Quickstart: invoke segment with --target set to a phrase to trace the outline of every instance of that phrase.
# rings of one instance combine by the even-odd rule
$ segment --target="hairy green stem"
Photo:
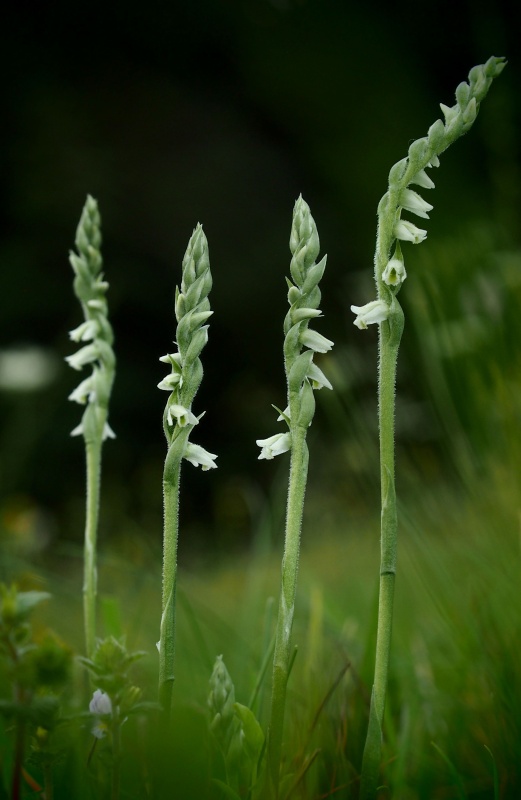
[[[277,623],[273,670],[273,682],[269,728],[268,751],[269,766],[274,797],[278,797],[279,778],[284,720],[287,685],[292,654],[290,644],[295,603],[301,531],[308,467],[308,450],[305,439],[307,430],[297,425],[291,427],[292,440],[290,474],[288,493],[284,552],[282,564],[282,581]]]
[[[372,800],[375,796],[381,759],[382,741],[382,727],[385,704],[392,631],[393,608],[397,545],[397,516],[394,477],[395,466],[394,439],[395,385],[398,351],[403,325],[403,313],[396,300],[394,305],[400,309],[391,318],[380,325],[379,402],[380,461],[381,485],[381,555],[377,639],[374,681],[371,699],[370,718],[362,765],[360,800]]]
[[[83,600],[86,655],[91,658],[95,648],[96,633],[97,570],[96,566],[97,536],[99,509],[102,441],[99,439],[86,442],[87,489],[86,500],[86,517],[84,543],[84,567]]]
[[[167,722],[171,711],[174,675],[176,609],[177,557],[179,525],[179,498],[182,455],[192,426],[187,426],[181,429],[169,449],[165,462],[163,480],[164,517],[163,559],[162,610],[160,630],[159,657],[159,701],[162,706]]]
[[[451,108],[441,105],[445,121],[437,120],[429,129],[427,136],[411,143],[407,156],[390,169],[388,190],[379,203],[375,271],[377,300],[360,307],[350,307],[358,315],[354,323],[362,329],[373,323],[379,323],[379,378],[378,385],[381,487],[381,550],[380,583],[375,671],[370,710],[368,730],[362,765],[360,800],[375,800],[382,749],[382,729],[385,704],[391,641],[397,541],[397,519],[394,477],[394,435],[395,385],[398,350],[403,330],[404,315],[396,297],[406,276],[400,240],[420,244],[426,237],[428,232],[401,218],[402,210],[427,219],[432,206],[409,185],[431,190],[435,184],[424,170],[439,166],[439,155],[470,128],[494,78],[500,74],[505,65],[504,59],[492,57],[485,64],[474,67],[469,74],[469,83],[460,83],[456,90],[456,104]]]

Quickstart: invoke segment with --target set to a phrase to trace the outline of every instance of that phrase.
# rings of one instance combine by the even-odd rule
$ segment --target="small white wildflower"
[[[431,189],[435,188],[435,184],[429,176],[424,169],[418,172],[409,182],[409,184],[414,184],[426,189]]]
[[[194,425],[198,423],[198,418],[188,409],[178,404],[172,404],[168,407],[167,414],[167,420],[169,425],[177,424],[181,427],[185,427],[187,425]]]
[[[79,371],[86,365],[95,361],[99,358],[99,350],[96,344],[90,344],[83,347],[75,353],[65,358],[68,364],[74,369]]]
[[[437,155],[433,155],[430,161],[426,166],[429,167],[436,167],[436,168],[440,166],[440,162],[438,157]]]
[[[332,385],[322,371],[312,362],[309,370],[307,376],[311,383],[313,389],[318,390],[325,387],[332,390]]]
[[[71,340],[76,342],[92,340],[97,336],[99,329],[99,325],[96,319],[88,320],[82,323],[77,327],[69,332],[69,336]]]
[[[201,466],[203,471],[207,471],[210,469],[217,468],[217,466],[214,462],[218,455],[209,452],[201,446],[188,442],[185,452],[183,457],[195,466]]]
[[[96,717],[95,722],[91,729],[92,734],[98,739],[104,738],[109,730],[109,722],[104,718],[112,716],[112,704],[109,695],[98,689],[96,689],[89,704],[89,711]]]
[[[95,689],[93,696],[89,704],[89,710],[91,714],[98,715],[108,715],[112,714],[112,705],[111,700],[108,694],[99,689]]]
[[[423,218],[429,218],[427,211],[432,210],[433,206],[427,202],[418,194],[412,190],[405,188],[400,194],[399,203],[401,207]]]
[[[417,228],[413,223],[400,219],[396,224],[394,230],[394,235],[398,239],[411,242],[415,244],[421,243],[427,238],[427,231]]]
[[[300,335],[300,341],[302,345],[316,352],[324,353],[330,351],[334,344],[335,343],[314,330],[307,329]]]
[[[378,324],[387,319],[391,308],[382,300],[376,300],[368,303],[361,307],[351,305],[351,311],[357,315],[354,324],[361,330],[366,330],[369,324]]]
[[[399,286],[405,279],[407,275],[403,261],[400,259],[395,257],[390,259],[385,268],[382,275],[383,281],[389,286]]]
[[[171,373],[164,378],[159,384],[158,382],[157,388],[171,392],[180,385],[181,379],[181,375],[178,373]]]
[[[285,433],[280,433],[263,440],[256,440],[256,444],[261,448],[261,453],[258,458],[270,460],[276,456],[290,450],[291,446],[291,436],[289,432]]]
[[[94,402],[96,397],[94,387],[93,375],[82,381],[68,397],[69,400],[85,405],[87,401]]]

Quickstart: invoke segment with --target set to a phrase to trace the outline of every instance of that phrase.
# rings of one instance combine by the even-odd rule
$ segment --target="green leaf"
[[[264,743],[264,735],[261,726],[252,711],[248,707],[236,702],[234,705],[234,710],[241,723],[244,735],[243,743],[248,757],[253,762],[257,762],[260,756]]]
[[[489,754],[491,758],[492,762],[493,773],[494,791],[494,800],[499,800],[500,795],[499,794],[499,776],[497,767],[495,759],[493,753],[487,745],[483,745]]]
[[[225,797],[230,798],[233,800],[241,800],[240,795],[238,794],[230,787],[222,781],[216,778],[212,779],[212,783],[219,787],[223,792]]]
[[[19,616],[24,617],[28,616],[35,606],[52,596],[46,592],[30,591],[28,592],[19,592],[17,595],[16,609]]]
[[[465,790],[462,778],[454,764],[435,742],[431,742],[431,744],[439,754],[446,764],[447,765],[457,787],[459,800],[467,800],[467,794]]]

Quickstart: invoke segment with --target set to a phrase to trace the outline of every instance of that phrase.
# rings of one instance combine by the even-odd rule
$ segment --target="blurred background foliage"
[[[379,497],[376,415],[376,331],[357,332],[349,306],[373,299],[372,268],[377,203],[386,188],[388,170],[440,114],[438,102],[453,105],[455,86],[491,55],[506,55],[509,65],[492,89],[469,136],[444,155],[429,200],[434,204],[425,245],[404,247],[408,278],[401,296],[407,319],[399,372],[397,420],[400,497],[415,500],[437,488],[460,487],[477,495],[509,484],[513,524],[518,507],[519,429],[521,395],[520,124],[518,41],[508,4],[435,3],[426,8],[412,2],[351,4],[340,0],[220,0],[71,4],[59,0],[30,8],[19,2],[0,35],[3,84],[3,121],[0,131],[1,184],[0,403],[0,486],[4,551],[31,554],[79,549],[83,534],[84,472],[82,443],[69,437],[82,411],[66,399],[78,380],[62,359],[73,350],[67,332],[81,322],[67,257],[87,192],[98,198],[103,221],[105,270],[118,365],[110,419],[118,438],[105,446],[101,539],[139,560],[154,559],[161,549],[161,478],[165,447],[161,424],[165,395],[155,388],[164,371],[157,358],[172,349],[174,285],[180,280],[182,256],[195,223],[202,222],[209,240],[214,285],[209,343],[203,355],[205,377],[193,411],[206,411],[195,440],[219,456],[218,471],[208,476],[186,464],[183,473],[181,558],[209,559],[216,553],[248,548],[256,531],[278,539],[283,519],[285,462],[259,463],[255,440],[278,431],[271,403],[284,407],[282,331],[290,256],[288,242],[293,204],[300,191],[311,206],[328,259],[319,329],[337,344],[319,363],[334,384],[334,392],[322,391],[310,437],[311,463],[308,520],[320,529],[334,530],[372,512]]]

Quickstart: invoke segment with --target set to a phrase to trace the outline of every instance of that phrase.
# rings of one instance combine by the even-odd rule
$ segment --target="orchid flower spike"
[[[167,440],[170,446],[183,428],[188,431],[199,422],[191,408],[192,402],[202,380],[203,370],[199,356],[208,340],[208,320],[213,313],[210,309],[208,295],[212,286],[207,239],[200,224],[194,230],[184,257],[181,287],[176,289],[175,304],[176,319],[178,323],[176,337],[178,352],[161,356],[160,361],[171,366],[171,372],[158,384],[158,388],[170,392],[164,414],[164,429]],[[199,446],[183,443],[181,455],[196,464],[197,458],[190,458],[187,453]],[[217,466],[205,457],[201,463],[204,470]],[[207,453],[202,448],[198,448],[203,453]],[[207,454],[211,459],[217,457]]]
[[[65,359],[73,369],[80,370],[91,364],[92,372],[90,377],[82,381],[69,396],[69,400],[86,406],[81,423],[73,430],[71,435],[83,435],[86,442],[115,437],[107,422],[109,400],[115,375],[115,356],[112,348],[113,334],[108,318],[108,309],[105,295],[109,284],[103,280],[102,268],[100,218],[96,200],[89,195],[86,200],[77,230],[75,242],[78,253],[70,252],[69,260],[75,274],[74,291],[81,303],[85,321],[69,333],[72,342],[86,343],[75,353]]]
[[[426,170],[440,165],[439,156],[458,138],[469,130],[476,117],[481,103],[488,91],[493,79],[500,74],[506,63],[503,58],[491,57],[486,63],[473,68],[469,74],[469,82],[460,84],[456,90],[456,104],[450,108],[441,103],[444,120],[438,119],[429,129],[426,136],[415,141],[410,145],[407,157],[396,163],[390,170],[388,190],[380,202],[378,210],[378,244],[375,262],[375,278],[379,297],[390,302],[391,294],[395,295],[406,277],[405,269],[394,262],[390,255],[394,243],[399,241],[420,244],[427,238],[427,232],[401,216],[404,211],[428,220],[433,206],[409,186],[414,186],[429,190],[434,189],[434,183]]]
[[[286,422],[291,427],[297,425],[306,428],[311,424],[315,409],[314,391],[325,387],[332,390],[332,385],[323,372],[313,361],[315,353],[328,353],[335,343],[310,327],[310,322],[322,316],[319,306],[321,294],[318,284],[322,277],[326,266],[326,256],[316,263],[320,247],[318,232],[308,205],[300,195],[294,206],[290,242],[291,260],[290,267],[291,279],[287,280],[289,309],[284,322],[284,356],[288,390],[287,409],[278,419]],[[269,459],[290,449],[292,440],[290,434],[278,434],[256,442],[261,448],[260,459]]]

